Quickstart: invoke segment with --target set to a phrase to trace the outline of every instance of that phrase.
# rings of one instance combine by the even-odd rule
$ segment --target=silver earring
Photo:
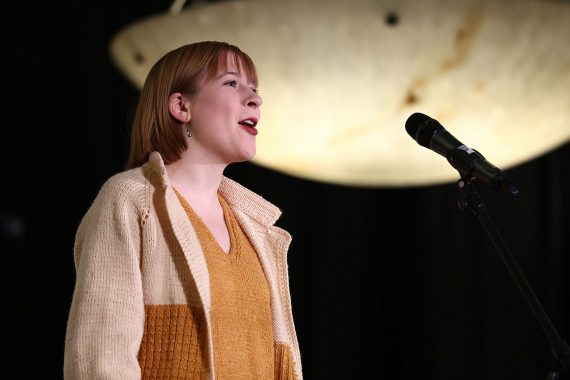
[[[185,123],[187,132],[187,136],[189,137],[193,137],[192,136],[190,125],[189,123]]]

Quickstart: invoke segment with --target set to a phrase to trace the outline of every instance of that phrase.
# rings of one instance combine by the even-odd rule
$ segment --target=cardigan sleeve
[[[103,187],[84,217],[77,231],[74,252],[76,275],[76,282],[66,332],[64,363],[64,379],[140,379],[140,369],[137,357],[144,329],[144,308],[140,262],[142,214],[136,205],[137,194],[126,184],[111,178]]]

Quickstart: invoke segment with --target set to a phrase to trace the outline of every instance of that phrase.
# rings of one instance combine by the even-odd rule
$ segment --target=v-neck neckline
[[[227,252],[223,249],[208,226],[201,217],[192,207],[182,194],[180,193],[173,187],[174,190],[179,199],[182,203],[183,207],[188,210],[193,215],[196,222],[200,224],[203,229],[210,239],[215,243],[216,249],[218,251],[225,257],[230,258],[235,258],[239,250],[237,249],[238,241],[236,234],[236,227],[237,229],[235,218],[231,215],[232,211],[229,205],[223,197],[219,193],[217,194],[223,213],[223,217],[225,225],[228,231],[230,243],[229,251]]]

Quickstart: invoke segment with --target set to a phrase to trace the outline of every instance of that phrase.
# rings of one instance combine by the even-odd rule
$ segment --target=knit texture
[[[275,366],[274,379],[285,380],[296,380],[295,368],[290,348],[287,344],[278,343],[274,345],[275,349]]]
[[[207,350],[204,346],[202,336],[207,333],[205,323],[203,310],[196,308],[192,309],[185,305],[146,305],[145,310],[145,322],[144,333],[138,357],[143,379],[207,379],[208,372],[207,367]]]
[[[76,282],[66,330],[64,365],[64,379],[100,379],[139,380],[143,378],[198,378],[217,379],[214,361],[211,281],[206,258],[195,230],[170,183],[160,154],[153,152],[144,166],[116,174],[105,183],[82,220],[77,232],[74,248]],[[257,254],[269,289],[271,324],[274,343],[287,346],[291,353],[296,379],[302,379],[300,354],[292,316],[287,265],[287,250],[292,237],[274,224],[280,214],[280,210],[256,194],[227,178],[223,178],[218,191],[230,207],[236,220]]]
[[[271,379],[274,374],[274,353],[269,288],[255,251],[236,221],[231,209],[223,198],[219,197],[230,238],[230,253],[224,252],[208,228],[181,195],[177,194],[193,225],[205,255],[210,274],[211,296],[212,302],[211,315],[216,377],[220,379]]]

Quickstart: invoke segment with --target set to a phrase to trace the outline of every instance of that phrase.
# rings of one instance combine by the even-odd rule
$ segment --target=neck
[[[176,189],[188,200],[193,200],[208,203],[213,202],[217,202],[217,192],[222,179],[224,170],[227,164],[223,163],[213,163],[205,157],[201,157],[191,153],[189,149],[183,153],[180,159],[170,164],[166,165],[166,170],[170,181]]]

